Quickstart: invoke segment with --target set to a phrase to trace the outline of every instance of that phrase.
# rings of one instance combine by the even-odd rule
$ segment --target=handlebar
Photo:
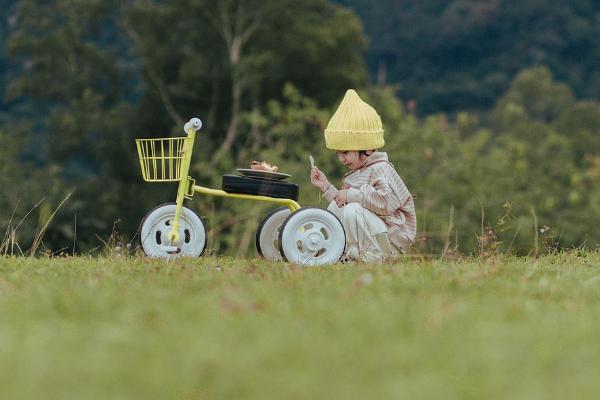
[[[184,126],[184,131],[187,135],[190,129],[191,129],[195,132],[199,131],[201,129],[202,125],[202,121],[198,118],[191,118]]]

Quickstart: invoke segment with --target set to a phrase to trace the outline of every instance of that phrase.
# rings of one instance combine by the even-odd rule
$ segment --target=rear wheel
[[[283,259],[279,247],[279,235],[282,225],[285,220],[292,212],[286,207],[282,207],[273,211],[266,216],[259,225],[256,232],[256,247],[259,255],[269,260],[280,261]]]
[[[303,265],[317,265],[338,263],[345,250],[346,240],[343,225],[335,215],[329,211],[318,208],[301,208],[287,217],[282,226],[279,235],[279,247],[284,260]]]
[[[192,257],[198,257],[204,252],[206,245],[206,230],[199,216],[193,211],[183,206],[179,222],[179,239],[177,243],[169,243],[167,236],[171,228],[175,213],[176,205],[173,203],[167,203],[156,207],[147,214],[141,222],[140,233],[140,244],[145,254],[150,257],[163,258],[169,259],[183,256]]]

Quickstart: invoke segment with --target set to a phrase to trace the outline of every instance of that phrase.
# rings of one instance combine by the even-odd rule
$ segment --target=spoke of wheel
[[[306,232],[301,232],[298,230],[294,236],[294,245],[297,249],[297,243],[299,240],[302,244],[302,250],[298,249],[299,253],[300,253],[301,257],[306,258],[305,253],[309,252],[311,251],[307,248],[306,243],[308,243],[308,236],[306,236]]]
[[[313,259],[318,251],[318,250],[316,251],[310,251],[311,254],[307,256],[303,255],[302,255],[305,261],[308,262]]]
[[[323,233],[322,234],[322,229],[325,229],[328,233],[329,231],[327,225],[320,223],[316,222],[318,223],[313,223],[313,227],[308,231],[309,235],[311,232],[319,233],[318,234],[325,239]]]

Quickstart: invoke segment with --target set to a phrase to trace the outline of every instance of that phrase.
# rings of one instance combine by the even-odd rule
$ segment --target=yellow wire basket
[[[173,138],[141,139],[136,139],[136,143],[143,179],[148,182],[166,182],[179,181],[180,177],[180,169],[184,152],[185,137],[177,137]]]

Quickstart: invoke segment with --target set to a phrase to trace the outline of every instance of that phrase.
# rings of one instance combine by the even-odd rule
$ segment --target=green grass
[[[343,265],[326,268],[299,268],[288,264],[226,258],[210,258],[164,262],[140,258],[74,258],[56,259],[0,258],[0,398],[5,399],[373,399],[391,398],[448,399],[530,399],[597,398],[600,382],[600,253],[572,253],[532,259],[493,259],[450,262],[406,260],[390,266]]]

